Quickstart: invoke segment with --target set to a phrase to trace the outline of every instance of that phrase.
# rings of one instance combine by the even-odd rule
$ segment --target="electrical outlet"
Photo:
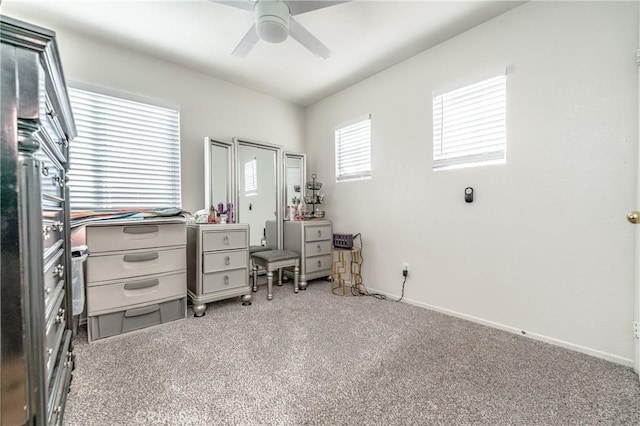
[[[409,272],[409,263],[405,263],[407,262],[403,263],[403,276],[408,276]]]

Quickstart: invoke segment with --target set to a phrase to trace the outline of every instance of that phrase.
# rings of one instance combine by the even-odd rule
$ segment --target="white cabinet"
[[[243,305],[251,304],[251,288],[249,282],[249,224],[189,224],[187,228],[187,253],[188,265],[187,270],[188,294],[196,317],[204,315],[206,303],[234,297],[241,296]]]
[[[186,239],[184,219],[168,219],[122,222],[99,222],[86,226],[86,242],[91,253],[86,262],[87,309],[89,341],[186,317]]]
[[[331,276],[331,270],[332,223],[328,220],[311,220],[307,221],[284,221],[284,250],[294,251],[299,254],[301,258],[300,265],[300,288],[305,289],[307,285],[307,281],[313,279]],[[292,272],[287,270],[286,274],[292,276]]]

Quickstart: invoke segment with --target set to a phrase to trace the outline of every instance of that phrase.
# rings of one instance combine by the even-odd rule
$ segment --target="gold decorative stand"
[[[361,276],[361,263],[362,265],[361,248],[355,248],[349,249],[331,248],[332,260],[331,285],[331,292],[336,295],[345,296],[359,295],[361,292],[362,277]]]

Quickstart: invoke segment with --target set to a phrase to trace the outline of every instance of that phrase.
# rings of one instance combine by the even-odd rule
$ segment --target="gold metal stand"
[[[332,257],[331,290],[334,295],[345,296],[359,295],[361,292],[362,277],[361,276],[361,268],[362,260],[360,248],[344,249],[331,248]],[[345,255],[349,252],[349,256]]]

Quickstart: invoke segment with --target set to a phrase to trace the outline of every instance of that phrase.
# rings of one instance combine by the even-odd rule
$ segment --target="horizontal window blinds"
[[[245,196],[253,196],[258,194],[257,166],[257,160],[255,158],[245,163],[244,170],[245,168],[245,177],[244,175],[245,183]]]
[[[434,169],[443,169],[477,165],[501,163],[505,162],[506,140],[506,76],[502,75],[433,97],[433,113]]]
[[[78,131],[78,135],[70,145],[70,202],[72,210],[99,209],[127,209],[181,206],[180,181],[180,142],[179,111],[73,88],[69,88],[69,94]]]
[[[335,129],[336,167],[336,181],[342,181],[367,177],[371,176],[371,119],[367,118],[352,124],[341,127]]]

